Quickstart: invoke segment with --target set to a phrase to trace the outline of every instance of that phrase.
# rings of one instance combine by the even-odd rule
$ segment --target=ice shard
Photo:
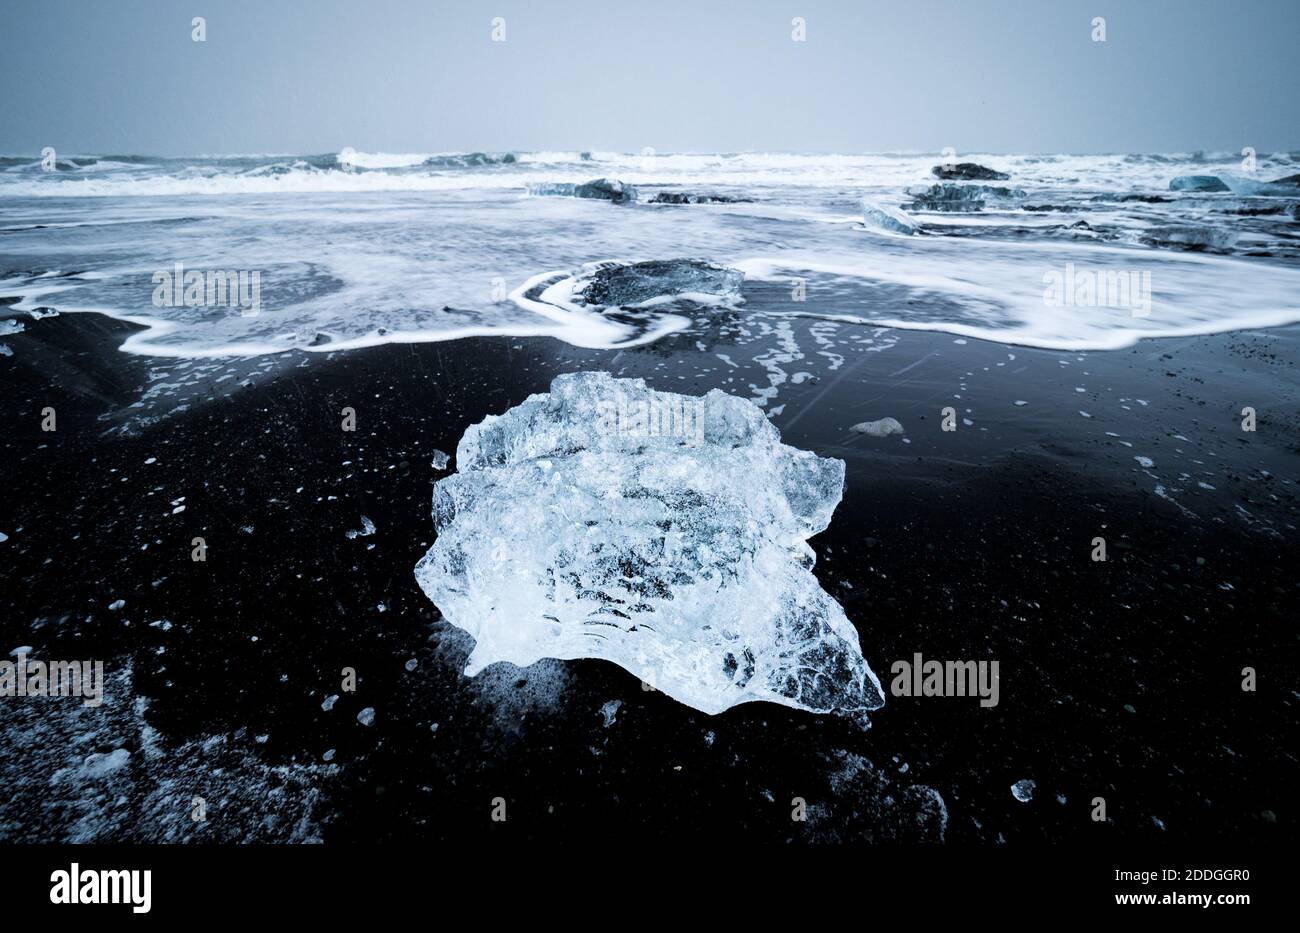
[[[525,667],[543,658],[609,660],[686,705],[713,715],[741,703],[764,700],[815,712],[836,712],[857,717],[884,704],[879,682],[863,658],[856,630],[811,572],[815,557],[807,539],[826,528],[843,492],[844,463],[782,444],[778,432],[753,403],[715,390],[700,398],[651,390],[642,379],[615,379],[604,372],[559,375],[549,391],[467,429],[455,453],[458,472],[434,485],[433,516],[438,538],[414,570],[418,583],[447,619],[477,640],[465,670],[470,676],[499,661]]]
[[[906,235],[913,235],[917,229],[916,223],[902,210],[867,199],[863,199],[862,204],[864,216],[864,224],[868,227]]]

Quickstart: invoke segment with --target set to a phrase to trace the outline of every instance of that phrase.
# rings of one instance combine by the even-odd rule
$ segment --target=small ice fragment
[[[1011,793],[1016,800],[1025,803],[1030,802],[1033,798],[1034,793],[1036,786],[1036,782],[1029,779],[1022,779],[1011,785]]]
[[[329,762],[333,760],[337,751],[333,748],[330,748],[324,752],[323,757],[322,755],[324,761]]]
[[[0,531],[0,543],[7,541],[10,537],[6,534]]]
[[[358,537],[369,536],[375,532],[376,527],[372,521],[366,516],[362,514],[361,519],[363,528],[359,529],[350,529],[345,534],[348,539],[354,539]]]
[[[967,345],[967,340],[962,338],[953,339],[953,343],[957,345]]]
[[[611,700],[602,705],[600,712],[604,719],[604,726],[608,729],[614,722],[623,702],[619,700]]]
[[[157,461],[155,457],[149,457],[144,461],[145,465],[150,465],[156,463]]]
[[[357,716],[357,721],[364,726],[370,726],[374,723],[375,717],[375,711],[373,707],[367,707],[359,712]]]
[[[1150,458],[1138,455],[1133,458],[1144,468],[1152,468],[1154,465],[1154,461]]]
[[[117,599],[109,604],[108,609],[111,611],[117,611],[125,607],[125,601],[122,599]]]
[[[1082,410],[1078,410],[1080,415],[1085,418],[1092,418],[1092,414]]]
[[[128,763],[130,756],[130,752],[123,748],[118,748],[107,754],[93,753],[87,756],[82,765],[82,772],[88,777],[96,778],[120,769]]]
[[[1028,404],[1027,401],[1021,400],[1015,400],[1014,405],[1018,407],[1026,406]]]
[[[449,455],[441,450],[435,449],[432,455],[432,466],[437,470],[446,470],[450,459]]]
[[[321,709],[324,711],[331,711],[340,696],[336,695],[330,695],[325,698],[321,705]]]
[[[900,422],[890,416],[876,421],[859,423],[851,427],[851,431],[875,437],[884,437],[895,433],[901,434],[904,430]]]
[[[416,670],[419,661],[415,658],[411,658],[405,662],[405,670],[409,672]]]

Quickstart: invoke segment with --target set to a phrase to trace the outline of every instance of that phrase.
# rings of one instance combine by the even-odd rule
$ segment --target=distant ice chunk
[[[908,209],[947,212],[974,212],[982,210],[987,201],[1008,202],[1026,197],[1024,190],[995,186],[970,184],[966,185],[946,183],[932,185],[927,188],[912,187],[906,191],[915,201],[904,206]]]
[[[456,451],[459,472],[435,483],[432,510],[438,538],[415,569],[416,581],[447,619],[477,640],[464,672],[472,677],[498,661],[526,667],[544,658],[603,658],[683,703],[713,715],[740,703],[763,700],[812,711],[857,715],[883,706],[883,691],[861,653],[856,630],[810,571],[816,557],[806,539],[826,528],[843,492],[844,463],[783,445],[776,429],[753,403],[715,390],[700,398],[650,390],[641,379],[617,380],[605,373],[589,372],[557,376],[549,391],[467,429]]]
[[[638,191],[634,186],[615,179],[598,178],[581,184],[565,183],[538,183],[528,185],[527,191],[534,196],[554,196],[609,200],[615,203],[635,202],[638,198]]]
[[[913,235],[917,229],[917,225],[906,213],[899,209],[864,199],[862,203],[865,224],[869,227],[906,235]]]
[[[931,171],[934,176],[946,180],[1008,180],[1011,175],[974,163],[967,163],[949,164],[934,166]]]
[[[441,471],[446,469],[449,463],[449,455],[441,450],[435,449],[432,455],[432,465],[435,470]]]
[[[707,192],[658,191],[646,203],[659,204],[698,204],[721,203],[751,203],[753,199]]]
[[[1014,783],[1011,787],[1011,793],[1016,800],[1025,803],[1030,802],[1033,798],[1036,787],[1036,782],[1029,779],[1023,779]]]
[[[1216,176],[1208,175],[1187,175],[1174,177],[1169,184],[1169,190],[1178,191],[1211,192],[1225,192],[1230,190],[1228,185]]]
[[[890,416],[876,421],[860,423],[852,426],[851,431],[868,435],[874,437],[885,437],[895,433],[902,434],[904,430],[900,422]]]

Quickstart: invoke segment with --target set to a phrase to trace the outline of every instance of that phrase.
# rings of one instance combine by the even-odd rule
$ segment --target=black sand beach
[[[452,453],[467,426],[546,390],[556,374],[597,368],[690,395],[716,387],[747,397],[770,384],[752,343],[735,355],[729,333],[676,335],[639,350],[585,351],[548,339],[488,338],[184,364],[115,351],[134,326],[89,313],[27,321],[0,362],[0,439],[7,493],[0,502],[0,550],[9,582],[0,597],[4,651],[27,645],[46,657],[105,659],[109,696],[98,710],[55,698],[11,715],[0,735],[0,836],[10,841],[350,841],[709,837],[758,841],[1046,841],[1075,845],[1171,839],[1255,843],[1293,835],[1297,698],[1295,542],[1300,474],[1299,328],[1142,342],[1126,351],[1075,353],[1011,347],[938,333],[890,331],[888,352],[857,351],[781,385],[768,407],[786,443],[847,461],[846,489],[829,530],[812,539],[820,582],[843,606],[884,686],[895,659],[999,660],[1001,700],[888,696],[866,732],[843,720],[752,703],[712,718],[675,702],[608,662],[549,662],[462,678],[467,642],[420,593],[411,571],[432,540],[433,451]],[[905,435],[873,439],[849,428],[887,415],[903,423]],[[790,332],[809,346],[826,323],[790,317]],[[1010,785],[1025,778],[1037,785],[1032,801],[1015,800]],[[956,407],[958,430],[941,431],[941,408]],[[1244,406],[1258,411],[1258,431],[1240,429]],[[357,691],[340,690],[341,670],[356,669]],[[808,821],[791,821],[794,797],[807,801]],[[1092,821],[1093,798],[1105,797],[1108,821]],[[343,407],[356,409],[357,431],[341,430]],[[1108,560],[1091,560],[1095,536],[1106,538]],[[206,821],[190,819],[194,796],[206,800]],[[56,409],[57,430],[41,431],[44,408]],[[509,820],[491,821],[495,798],[505,799]],[[1257,671],[1258,690],[1242,690],[1244,667]],[[194,537],[205,538],[206,561],[191,560]],[[779,352],[782,334],[757,337]]]

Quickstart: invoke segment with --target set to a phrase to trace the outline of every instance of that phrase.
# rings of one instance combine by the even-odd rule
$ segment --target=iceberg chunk
[[[438,538],[414,569],[418,584],[448,620],[477,640],[465,670],[470,677],[499,661],[526,667],[543,658],[609,660],[684,704],[713,715],[741,703],[764,700],[811,711],[858,715],[883,706],[883,691],[860,651],[857,631],[811,572],[815,556],[806,539],[826,528],[842,494],[845,463],[783,445],[776,429],[753,403],[715,390],[700,398],[651,390],[642,379],[617,380],[603,372],[559,375],[548,392],[468,428],[455,453],[459,472],[435,483],[432,508]]]
[[[864,216],[864,223],[869,227],[907,235],[913,235],[917,229],[915,222],[905,213],[901,210],[864,199],[862,205]]]
[[[1223,182],[1219,177],[1210,175],[1194,175],[1192,176],[1178,176],[1172,179],[1169,184],[1169,190],[1176,191],[1217,192],[1225,192],[1230,190],[1228,185]]]
[[[905,207],[911,210],[925,210],[947,212],[972,212],[982,210],[987,200],[1008,201],[1025,198],[1024,190],[998,186],[978,185],[961,185],[946,183],[932,185],[927,188],[915,186],[906,190],[916,200]]]
[[[584,304],[605,307],[634,307],[654,303],[667,303],[674,299],[692,299],[704,304],[732,305],[741,301],[741,288],[744,278],[740,271],[702,260],[676,259],[627,263],[610,261],[590,264],[584,268],[577,293]]]

